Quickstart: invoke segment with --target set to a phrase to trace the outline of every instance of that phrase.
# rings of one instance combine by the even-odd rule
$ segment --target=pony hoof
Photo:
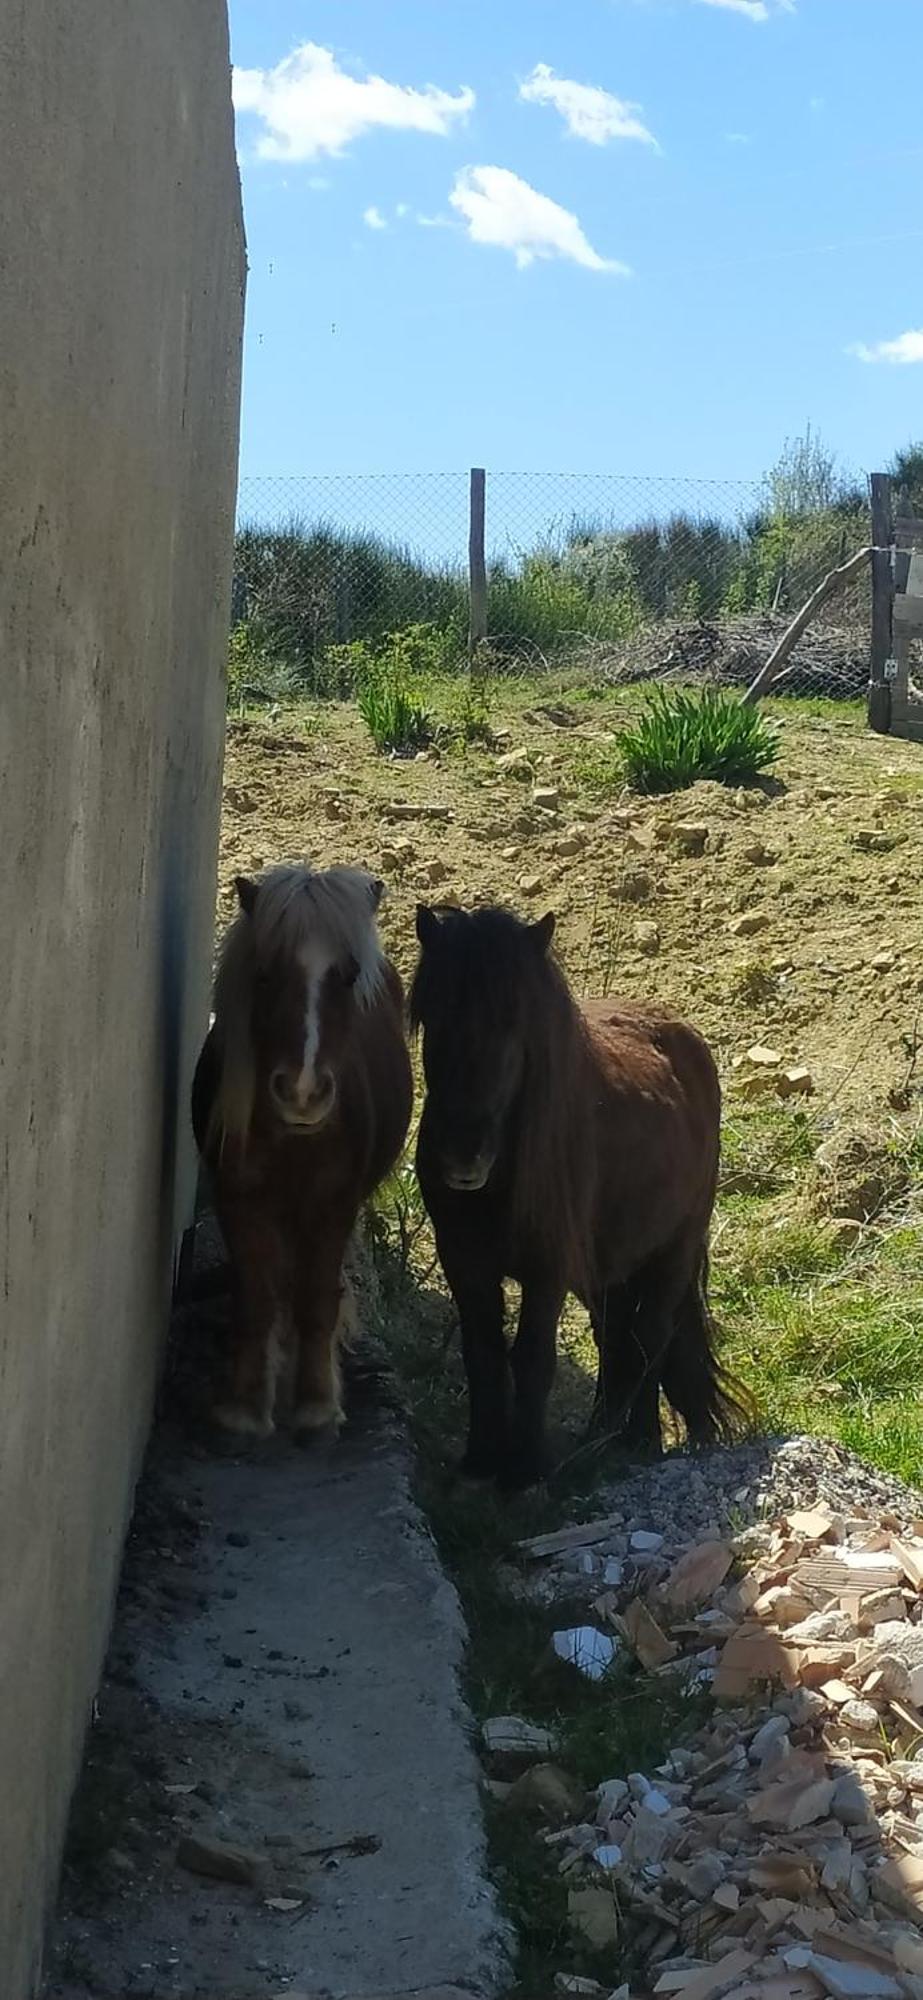
[[[274,1433],[273,1419],[258,1414],[244,1404],[228,1403],[215,1406],[212,1411],[212,1422],[226,1432],[258,1439],[266,1439]]]
[[[304,1401],[294,1411],[292,1421],[293,1432],[298,1443],[307,1443],[323,1432],[332,1432],[335,1437],[347,1419],[340,1403],[334,1398]]]

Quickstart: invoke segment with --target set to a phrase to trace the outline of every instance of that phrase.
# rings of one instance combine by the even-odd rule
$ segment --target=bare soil
[[[754,1043],[770,1043],[786,1062],[808,1065],[820,1103],[840,1116],[847,1108],[885,1129],[915,1117],[910,1051],[923,994],[923,899],[921,895],[923,760],[919,747],[868,734],[858,708],[834,703],[772,703],[782,747],[774,778],[741,792],[706,783],[671,797],[646,799],[601,792],[601,763],[637,699],[633,692],[513,685],[501,689],[492,711],[497,747],[435,750],[407,762],[376,754],[353,707],[335,704],[230,725],[218,917],[222,927],[234,911],[233,875],[282,859],[361,862],[384,876],[389,892],[382,915],[385,941],[406,978],[415,960],[414,917],[416,901],[505,902],[525,913],[556,912],[558,951],[577,991],[642,993],[679,1006],[709,1035],[732,1098],[741,1078],[733,1063]],[[676,823],[707,829],[703,853],[687,853]],[[556,806],[543,809],[532,797],[543,789],[558,793]],[[504,768],[505,754],[527,752],[526,764]],[[395,807],[421,816],[392,818]]]

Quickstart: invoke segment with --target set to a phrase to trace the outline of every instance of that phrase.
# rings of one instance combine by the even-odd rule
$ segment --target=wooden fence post
[[[469,670],[476,671],[479,664],[480,649],[487,636],[488,624],[488,600],[485,540],[486,476],[484,468],[472,468],[470,472],[469,501],[469,625],[468,650]]]
[[[891,546],[893,539],[892,483],[889,474],[872,474],[871,478],[872,602],[870,675],[867,699],[868,726],[879,733],[889,733],[891,719],[891,684],[885,669],[893,654],[893,584]]]

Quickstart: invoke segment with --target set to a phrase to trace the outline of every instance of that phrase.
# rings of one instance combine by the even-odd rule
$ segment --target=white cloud
[[[450,228],[453,226],[450,218],[439,214],[433,215],[418,213],[415,218],[419,226],[430,229]]]
[[[395,214],[399,219],[405,218],[409,213],[409,205],[405,202],[401,202],[396,205]]]
[[[774,13],[795,11],[794,0],[699,0],[699,4],[703,4],[738,14],[756,23],[767,22]]]
[[[375,231],[386,230],[389,224],[376,206],[370,205],[363,213],[363,220],[368,228]]]
[[[600,87],[558,77],[548,64],[539,63],[519,88],[520,99],[532,103],[552,105],[560,114],[571,136],[601,147],[615,139],[638,140],[656,147],[656,141],[639,116],[640,106],[621,99]]]
[[[510,170],[494,166],[467,167],[458,174],[448,200],[465,221],[470,239],[475,243],[503,248],[512,252],[519,268],[525,268],[537,259],[566,258],[590,270],[628,275],[627,266],[602,258],[590,244],[576,216],[538,191]]]
[[[923,328],[906,331],[893,339],[871,344],[859,343],[849,351],[865,363],[882,363],[894,365],[923,364]]]
[[[474,92],[463,86],[454,94],[428,84],[422,90],[390,82],[375,74],[357,78],[341,68],[333,51],[307,41],[270,70],[236,68],[233,77],[234,102],[238,112],[254,114],[264,125],[256,149],[262,158],[307,162],[323,155],[338,155],[353,141],[372,129],[404,130],[446,136],[458,122],[464,122],[475,102]]]

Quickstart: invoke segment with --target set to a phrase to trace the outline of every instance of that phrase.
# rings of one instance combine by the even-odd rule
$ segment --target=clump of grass
[[[432,721],[429,711],[414,689],[396,673],[376,666],[364,680],[357,695],[357,706],[378,750],[403,755],[411,754],[426,746],[432,739]]]
[[[769,768],[779,752],[776,736],[757,709],[743,705],[736,693],[708,687],[701,691],[657,688],[636,725],[620,732],[617,745],[625,778],[640,793],[662,793],[683,789],[704,778],[730,784],[749,784]]]
[[[434,722],[425,695],[427,681],[440,663],[439,637],[427,626],[415,626],[391,635],[380,647],[366,653],[360,669],[356,698],[358,708],[378,750],[406,756],[425,748],[434,738]]]
[[[488,683],[484,676],[469,675],[462,684],[453,707],[452,725],[461,743],[466,746],[491,746],[494,740],[491,719],[491,698]]]

